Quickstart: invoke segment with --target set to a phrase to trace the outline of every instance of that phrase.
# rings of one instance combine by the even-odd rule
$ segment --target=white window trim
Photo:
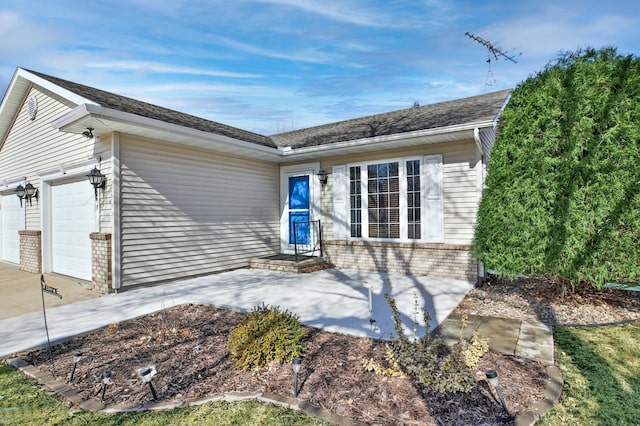
[[[346,178],[350,188],[350,167],[360,167],[361,192],[361,212],[362,220],[361,224],[363,236],[366,232],[367,237],[351,237],[351,231],[350,197],[350,189],[347,193],[347,216],[346,239],[356,241],[399,242],[416,242],[414,243],[426,242],[425,234],[426,224],[426,217],[424,205],[425,196],[424,185],[426,178],[424,168],[424,156],[410,156],[406,157],[399,157],[350,163],[346,163]],[[400,238],[377,238],[368,236],[369,215],[368,192],[368,173],[367,166],[377,164],[393,163],[397,161],[398,165],[399,188],[400,194],[399,200],[400,218]],[[421,201],[420,211],[421,229],[421,239],[411,239],[407,238],[408,225],[408,214],[406,162],[418,160],[420,165],[420,189],[421,193],[420,197]]]

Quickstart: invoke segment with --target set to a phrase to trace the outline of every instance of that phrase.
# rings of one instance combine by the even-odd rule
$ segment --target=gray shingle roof
[[[460,99],[395,111],[359,118],[283,133],[272,135],[271,139],[279,146],[289,146],[296,148],[328,144],[378,136],[382,136],[449,126],[468,124],[495,119],[500,112],[502,107],[511,91],[510,89]]]
[[[510,89],[464,98],[343,121],[273,135],[269,137],[141,101],[33,71],[27,70],[31,73],[104,107],[194,129],[225,136],[273,148],[289,146],[295,148],[329,144],[372,137],[389,135],[492,120],[497,117],[511,91]]]
[[[173,110],[123,96],[51,76],[31,70],[26,70],[36,75],[78,95],[97,103],[103,107],[112,109],[191,128],[207,132],[223,135],[236,139],[254,143],[265,146],[275,148],[275,144],[268,137],[223,124]]]

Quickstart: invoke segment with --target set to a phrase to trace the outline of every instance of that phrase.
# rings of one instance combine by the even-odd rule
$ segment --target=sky
[[[0,93],[4,94],[17,67],[30,69],[266,135],[348,119],[448,100],[514,87],[543,68],[561,53],[581,48],[615,46],[619,53],[638,55],[640,48],[640,3],[636,0],[524,0],[512,1],[486,0],[163,0],[0,0]],[[491,43],[518,63],[490,56],[487,48],[464,34],[468,32]]]

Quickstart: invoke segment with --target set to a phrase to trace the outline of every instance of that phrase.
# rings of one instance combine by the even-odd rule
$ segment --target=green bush
[[[290,361],[294,358],[300,356],[306,348],[306,339],[307,333],[297,316],[286,310],[282,311],[277,307],[264,305],[254,307],[250,313],[230,332],[228,340],[228,347],[235,366],[245,371],[249,370],[256,371],[271,361],[275,361],[281,363]]]
[[[405,334],[395,300],[387,295],[384,295],[393,312],[394,328],[397,336],[391,338],[387,346],[387,357],[388,367],[384,367],[377,364],[372,360],[364,360],[363,365],[367,371],[371,371],[388,376],[398,376],[400,372],[424,386],[441,393],[469,392],[475,385],[475,369],[480,359],[488,349],[487,340],[480,338],[476,332],[471,337],[470,341],[466,341],[462,336],[462,330],[458,342],[454,345],[447,347],[439,339],[433,339],[427,331],[421,338],[409,339]],[[428,326],[430,322],[430,315],[423,310],[424,323]],[[466,318],[464,318],[462,328],[466,328]]]
[[[500,119],[497,136],[488,166],[486,186],[480,206],[472,253],[489,268],[507,275],[527,274],[561,277],[575,285],[588,282],[600,288],[605,282],[636,283],[640,281],[640,126],[640,61],[636,56],[620,56],[614,47],[599,50],[589,49],[561,54],[557,60],[516,87]]]

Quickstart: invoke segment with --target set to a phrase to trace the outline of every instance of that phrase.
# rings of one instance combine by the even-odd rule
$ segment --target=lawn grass
[[[6,365],[0,365],[0,425],[120,425],[218,425],[329,425],[329,423],[302,413],[259,402],[241,402],[233,403],[219,402],[168,411],[103,415],[95,413],[89,413],[69,408],[57,399],[48,394],[12,368]]]
[[[558,327],[555,331],[558,364],[565,377],[565,385],[561,401],[540,420],[540,425],[640,425],[640,324],[635,324],[595,327]]]

